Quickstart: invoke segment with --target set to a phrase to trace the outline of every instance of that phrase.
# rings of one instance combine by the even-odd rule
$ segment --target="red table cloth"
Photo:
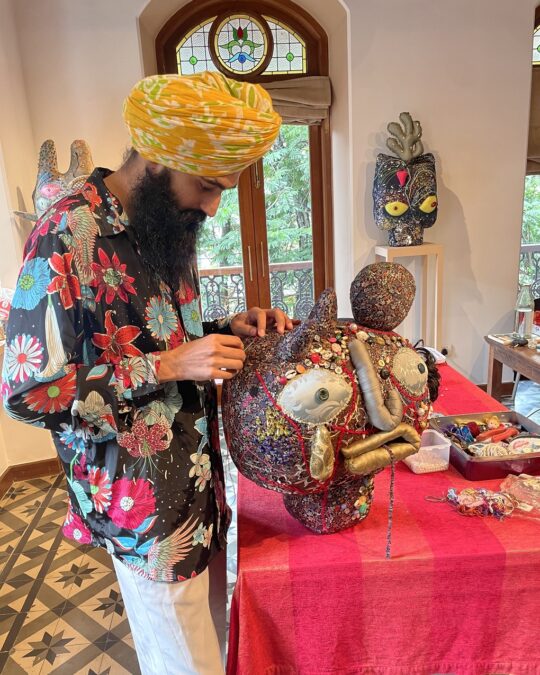
[[[486,675],[490,673],[540,675],[540,523],[514,516],[506,520],[461,516],[447,503],[427,502],[425,495],[444,496],[449,487],[485,486],[497,490],[500,480],[470,483],[451,467],[447,472],[416,475],[401,463],[396,470],[391,560],[385,560],[389,491],[389,469],[376,476],[374,501],[368,518],[356,527],[331,535],[313,535],[285,511],[280,494],[262,489],[240,476],[238,492],[238,576],[231,612],[227,675],[313,675],[333,673],[367,675],[431,675],[437,672],[458,675]],[[503,410],[502,406],[447,365],[441,367],[442,383],[436,410],[446,414]]]

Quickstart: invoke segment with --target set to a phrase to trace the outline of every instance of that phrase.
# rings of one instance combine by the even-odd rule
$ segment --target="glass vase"
[[[520,285],[515,306],[515,317],[514,332],[518,337],[522,337],[528,339],[532,338],[532,331],[534,311],[534,301],[531,284],[526,283]]]

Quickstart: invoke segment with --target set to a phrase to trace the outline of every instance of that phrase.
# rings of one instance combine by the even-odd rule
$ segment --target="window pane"
[[[540,64],[540,28],[538,28],[534,31],[533,40],[533,45],[532,60],[533,64]]]
[[[221,21],[216,30],[215,43],[215,50],[221,64],[233,73],[248,73],[257,69],[265,59],[268,48],[267,36],[262,26],[258,20],[248,15],[240,14],[234,14]]]
[[[300,36],[284,24],[276,20],[265,16],[272,33],[274,41],[274,48],[271,61],[263,74],[268,75],[291,73],[306,73],[306,52],[305,43]]]
[[[293,125],[283,125],[277,140],[272,149],[264,158],[264,175],[271,297],[271,305],[280,307],[292,317],[302,319],[306,318],[314,303],[310,173],[309,130],[307,126]]]
[[[203,320],[208,321],[242,311],[246,308],[238,196],[238,189],[223,192],[221,203],[216,216],[206,219],[198,243],[198,266],[200,279]]]
[[[215,16],[192,29],[181,41],[176,48],[178,73],[182,75],[189,75],[207,70],[216,71],[217,69],[212,61],[210,52],[208,46],[208,39],[210,28],[215,18]]]

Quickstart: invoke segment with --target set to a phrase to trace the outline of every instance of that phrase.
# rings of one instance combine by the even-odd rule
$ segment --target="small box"
[[[403,460],[406,465],[415,473],[420,474],[447,470],[449,465],[450,441],[442,434],[432,429],[427,429],[422,433],[421,440],[421,445],[419,451]]]

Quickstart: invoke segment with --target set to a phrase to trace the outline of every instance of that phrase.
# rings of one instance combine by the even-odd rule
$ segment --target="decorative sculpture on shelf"
[[[54,203],[70,192],[74,191],[83,186],[94,167],[89,146],[84,140],[72,141],[70,163],[68,171],[62,174],[58,169],[56,148],[53,140],[48,139],[42,144],[39,155],[37,179],[32,196],[35,213],[15,211],[14,214],[30,221],[35,221]]]
[[[392,137],[387,139],[387,147],[398,156],[396,157],[380,153],[377,157],[373,193],[375,222],[379,228],[388,231],[390,246],[407,246],[423,244],[423,231],[435,223],[437,216],[437,194],[435,160],[431,153],[423,154],[422,131],[419,121],[413,121],[409,112],[403,112],[399,115],[402,125],[392,122],[387,128]]]
[[[351,286],[351,300],[355,323],[342,324],[337,321],[335,292],[329,288],[321,294],[308,319],[284,336],[273,333],[246,341],[246,363],[236,377],[224,383],[222,400],[225,437],[235,464],[245,476],[262,486],[283,493],[286,509],[312,531],[320,533],[334,532],[358,523],[368,514],[372,499],[374,474],[384,467],[417,451],[419,447],[419,434],[427,424],[430,401],[427,364],[405,339],[392,331],[407,314],[414,300],[415,284],[412,276],[403,266],[393,263],[378,263],[362,269]]]

